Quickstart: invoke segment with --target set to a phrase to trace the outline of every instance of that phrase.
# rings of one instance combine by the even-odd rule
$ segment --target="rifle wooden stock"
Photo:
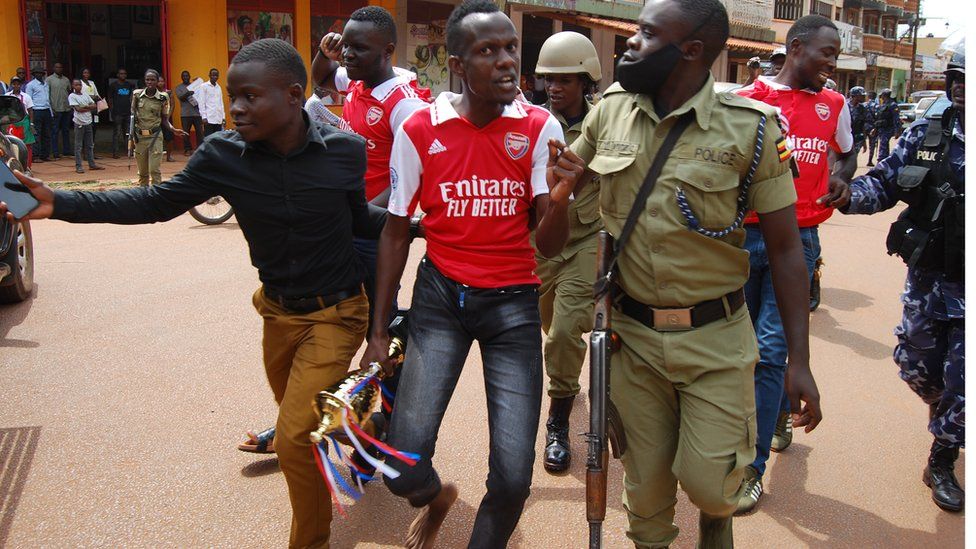
[[[587,435],[588,446],[586,484],[586,508],[589,525],[589,548],[596,549],[602,547],[602,523],[606,517],[608,453],[608,405],[612,407],[609,397],[609,376],[610,356],[614,347],[614,338],[610,328],[613,294],[608,274],[613,254],[613,238],[606,230],[598,233],[597,268],[595,289],[594,328],[590,338],[590,429]]]

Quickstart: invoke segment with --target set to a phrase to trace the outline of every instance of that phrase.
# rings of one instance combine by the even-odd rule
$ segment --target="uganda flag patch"
[[[781,162],[785,162],[790,159],[792,155],[792,151],[787,142],[785,138],[781,137],[776,141],[777,151]]]

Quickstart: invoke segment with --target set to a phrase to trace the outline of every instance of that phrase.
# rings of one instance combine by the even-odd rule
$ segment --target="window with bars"
[[[880,17],[876,14],[870,13],[865,13],[863,17],[863,28],[865,33],[870,34],[880,34]]]
[[[774,7],[774,19],[791,20],[798,20],[803,14],[803,0],[775,0]]]
[[[810,9],[810,13],[818,15],[831,19],[833,14],[833,5],[831,2],[827,2],[820,0],[815,0],[811,2]]]
[[[881,33],[884,38],[892,39],[896,39],[896,24],[894,18],[883,18],[881,25]]]

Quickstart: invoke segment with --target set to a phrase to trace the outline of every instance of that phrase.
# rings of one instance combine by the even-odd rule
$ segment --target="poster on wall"
[[[447,64],[447,53],[445,32],[446,26],[446,20],[435,20],[428,24],[408,24],[408,32],[407,45],[409,69],[417,74],[418,86],[430,88],[433,95],[450,89],[450,76]]]
[[[242,47],[262,38],[278,38],[293,44],[293,17],[292,13],[228,10],[227,22],[228,26],[228,44],[229,60],[231,60]]]

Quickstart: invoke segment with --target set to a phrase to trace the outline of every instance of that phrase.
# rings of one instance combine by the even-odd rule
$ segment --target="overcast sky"
[[[919,29],[918,37],[924,37],[931,33],[936,37],[945,37],[954,31],[963,27],[963,23],[972,12],[972,8],[968,7],[969,2],[965,0],[921,0],[922,17],[928,22]],[[949,26],[945,27],[947,22]]]

